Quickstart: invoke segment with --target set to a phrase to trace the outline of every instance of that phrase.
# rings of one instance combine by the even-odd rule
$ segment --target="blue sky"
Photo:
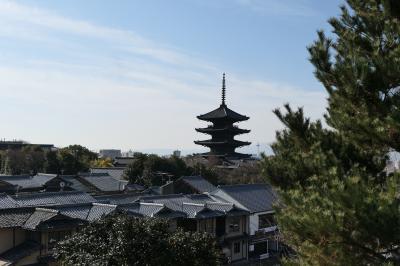
[[[327,19],[338,14],[341,1],[293,0],[158,0],[140,1],[120,0],[116,1],[74,0],[64,1],[34,0],[16,1],[0,0],[0,87],[3,122],[1,137],[8,139],[18,138],[34,142],[49,142],[61,146],[77,143],[95,150],[103,148],[120,148],[124,150],[198,149],[192,140],[208,137],[195,132],[193,128],[204,126],[195,116],[211,110],[219,105],[222,71],[227,73],[227,102],[229,107],[252,118],[240,125],[253,131],[239,138],[262,144],[261,151],[274,140],[275,131],[282,127],[271,111],[287,102],[295,106],[303,106],[308,115],[314,118],[321,118],[326,106],[326,93],[314,77],[306,48],[316,37],[316,29],[329,29]]]

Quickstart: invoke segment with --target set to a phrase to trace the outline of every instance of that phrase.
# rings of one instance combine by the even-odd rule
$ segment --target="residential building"
[[[168,219],[172,231],[179,227],[189,231],[206,232],[216,237],[225,255],[233,261],[244,260],[248,258],[248,236],[249,212],[236,206],[232,203],[217,201],[205,194],[183,195],[163,195],[159,196],[140,194],[131,195],[127,194],[105,195],[94,198],[83,192],[46,192],[42,193],[31,193],[14,196],[0,194],[0,257],[0,265],[25,265],[39,263],[50,265],[53,263],[52,250],[56,243],[75,231],[81,226],[114,212],[122,211],[133,217],[156,217]]]
[[[117,149],[103,149],[99,151],[99,157],[102,158],[108,158],[115,159],[117,157],[121,157],[122,155],[121,150]]]
[[[267,256],[275,253],[279,253],[280,249],[279,242],[279,234],[277,225],[274,219],[274,215],[273,204],[277,201],[277,196],[272,187],[266,184],[245,184],[241,185],[237,185],[219,186],[218,189],[211,192],[210,196],[217,200],[224,200],[232,203],[239,207],[249,211],[249,231],[250,235],[249,242],[249,256]]]
[[[56,175],[52,174],[45,174],[39,173],[33,176],[27,175],[0,175],[0,192],[5,192],[9,194],[13,194],[21,192],[46,191],[53,191],[72,190],[70,187],[72,184]]]
[[[27,146],[38,146],[44,150],[49,151],[55,148],[53,144],[32,144],[28,142],[20,140],[13,140],[9,141],[5,140],[0,140],[0,150],[19,150]]]
[[[115,158],[114,159],[114,166],[119,167],[126,167],[130,164],[134,162],[137,159],[134,157],[117,157]]]

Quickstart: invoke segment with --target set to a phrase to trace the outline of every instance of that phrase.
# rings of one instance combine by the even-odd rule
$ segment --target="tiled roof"
[[[102,218],[102,217],[111,213],[115,210],[117,206],[116,205],[102,204],[97,203],[93,203],[92,207],[90,210],[86,219],[89,221],[93,221]]]
[[[230,119],[234,121],[242,121],[247,120],[250,118],[248,117],[240,114],[230,109],[226,106],[226,105],[222,104],[218,108],[208,113],[201,115],[197,116],[198,119],[202,120],[211,121],[215,119],[219,119],[224,118]]]
[[[27,241],[7,251],[0,256],[0,260],[1,262],[5,262],[6,263],[1,265],[14,265],[20,260],[26,257],[39,250],[41,245],[39,243],[32,241]]]
[[[28,219],[32,214],[34,211],[34,209],[28,208],[17,208],[13,209],[6,209],[0,210],[0,228],[10,228],[19,227],[23,226]]]
[[[92,168],[90,169],[91,173],[107,173],[112,177],[119,180],[123,180],[123,175],[125,168],[123,167],[109,167],[107,168]]]
[[[24,189],[35,188],[40,188],[44,186],[47,182],[56,177],[57,177],[57,175],[47,174],[38,174],[34,176],[26,175],[12,176],[4,175],[0,175],[0,181],[2,181],[10,184],[14,186],[17,186]]]
[[[36,229],[37,226],[41,223],[50,219],[58,215],[58,211],[49,209],[36,208],[34,212],[28,219],[23,226],[23,228],[30,229]]]
[[[11,197],[4,193],[0,193],[0,209],[4,209],[17,207],[18,205]]]
[[[217,188],[201,176],[185,176],[180,179],[194,189],[199,193],[210,192],[216,189],[218,189]]]
[[[59,177],[63,178],[62,179],[66,181],[71,183],[70,188],[71,188],[76,191],[90,192],[90,188],[83,184],[77,179],[75,175],[64,175]]]
[[[182,217],[186,217],[186,214],[184,212],[173,210],[167,207],[163,204],[158,203],[138,202],[134,202],[136,203],[125,204],[127,205],[122,205],[118,207],[121,210],[126,212],[131,215],[142,217],[142,216],[153,217],[173,218]]]
[[[77,219],[86,220],[89,213],[92,207],[92,204],[87,204],[83,205],[71,205],[59,207],[55,207],[55,209],[59,211],[59,213],[63,215],[68,217]]]
[[[34,206],[42,206],[61,205],[83,203],[89,203],[97,201],[93,197],[86,193],[73,191],[69,192],[63,191],[65,192],[53,192],[33,193],[21,194],[12,196],[19,206],[23,207]]]
[[[57,177],[57,175],[55,174],[47,174],[39,173],[31,178],[33,179],[33,180],[39,184],[43,185],[42,186],[46,184],[46,183],[52,179]]]
[[[116,191],[123,191],[125,187],[128,183],[128,181],[119,180],[114,178],[107,174],[97,174],[93,175],[84,175],[80,177],[101,191],[107,192]]]
[[[140,197],[147,196],[146,194],[138,193],[129,193],[127,194],[122,194],[104,195],[94,196],[95,199],[99,202],[113,204],[123,204],[130,203],[134,202],[140,198]]]
[[[276,194],[272,187],[266,184],[246,184],[242,185],[236,185],[220,186],[218,190],[210,193],[228,200],[224,194],[225,193],[235,201],[247,209],[252,213],[258,212],[273,211],[273,205],[277,198]]]
[[[215,217],[223,215],[233,209],[233,204],[229,204],[220,202],[215,202],[212,198],[204,194],[192,195],[174,194],[176,195],[171,195],[149,196],[140,198],[140,202],[150,202],[162,204],[173,211],[185,213],[187,218],[200,218]]]

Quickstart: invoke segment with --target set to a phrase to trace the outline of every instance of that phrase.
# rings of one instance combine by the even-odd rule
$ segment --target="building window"
[[[276,223],[273,214],[262,214],[264,215],[259,215],[259,227],[260,229],[264,228],[273,227],[271,226],[276,226]]]
[[[235,254],[236,254],[240,253],[241,249],[240,248],[240,242],[235,242],[234,245],[234,251],[233,249],[234,253]]]
[[[206,232],[212,234],[214,234],[215,230],[214,226],[214,222],[213,219],[206,219],[202,220],[199,220],[199,232]]]
[[[229,232],[239,232],[240,230],[240,217],[230,217],[228,225],[229,225]]]

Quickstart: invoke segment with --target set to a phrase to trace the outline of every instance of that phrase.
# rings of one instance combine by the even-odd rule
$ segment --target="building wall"
[[[26,239],[26,235],[24,230],[20,229],[13,229],[9,228],[11,229],[0,229],[0,254],[1,254],[10,249],[18,245],[23,243]]]
[[[13,229],[0,229],[0,254],[12,248],[13,246]]]
[[[231,219],[235,219],[233,218],[238,216],[231,217],[227,216],[226,219],[225,227],[226,237],[230,237],[240,235],[247,232],[247,217],[245,216],[240,216],[240,222],[239,231],[235,232],[230,232],[230,227],[229,229],[230,221]]]

